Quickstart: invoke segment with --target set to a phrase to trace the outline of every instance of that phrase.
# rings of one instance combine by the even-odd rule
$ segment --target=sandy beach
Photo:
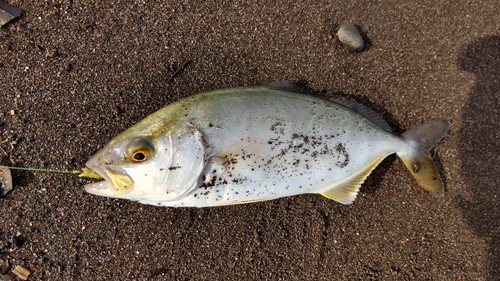
[[[383,116],[397,134],[437,117],[449,120],[452,130],[435,148],[436,160],[446,184],[446,195],[436,199],[420,188],[398,157],[390,156],[371,173],[353,205],[343,205],[318,195],[303,195],[253,204],[208,208],[165,208],[87,194],[82,187],[91,180],[72,175],[12,170],[14,189],[0,200],[0,252],[13,268],[19,264],[31,272],[27,280],[500,280],[500,97],[500,7],[496,0],[472,1],[197,1],[40,1],[8,0],[9,4],[23,9],[23,14],[0,29],[0,165],[69,170],[78,169],[113,137],[156,110],[189,95],[218,88],[265,84],[286,80],[296,81],[319,95],[347,97],[367,105]],[[339,25],[352,21],[364,35],[366,46],[362,52],[350,53],[335,36]]]

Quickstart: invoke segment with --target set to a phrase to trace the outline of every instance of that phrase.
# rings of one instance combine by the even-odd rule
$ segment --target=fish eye
[[[147,159],[146,154],[142,151],[138,151],[134,153],[131,158],[132,159],[137,162],[142,162],[146,160]]]
[[[144,162],[152,158],[154,154],[154,147],[152,143],[149,139],[145,138],[141,138],[130,141],[127,147],[126,154],[129,161],[136,163]]]

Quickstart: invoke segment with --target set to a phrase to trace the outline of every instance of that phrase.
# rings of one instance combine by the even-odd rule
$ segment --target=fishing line
[[[36,171],[43,172],[54,173],[58,173],[73,174],[78,176],[79,177],[83,177],[94,178],[98,179],[102,178],[101,176],[92,170],[87,168],[83,168],[80,170],[56,170],[48,169],[36,168],[16,167],[6,166],[0,165],[0,169],[4,168],[14,170]]]
[[[17,170],[36,171],[44,172],[59,173],[69,173],[77,175],[82,173],[82,171],[78,170],[70,170],[72,171],[66,170],[53,170],[49,169],[33,168],[18,167],[4,166],[0,165],[0,169],[3,168],[7,168],[13,170]]]

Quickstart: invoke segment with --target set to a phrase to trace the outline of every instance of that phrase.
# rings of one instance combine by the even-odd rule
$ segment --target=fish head
[[[93,156],[86,164],[86,166],[100,175],[105,180],[85,185],[85,190],[92,194],[116,198],[128,198],[142,196],[146,193],[159,182],[164,182],[167,175],[160,167],[160,163],[161,159],[171,159],[170,149],[164,149],[169,143],[160,139],[154,139],[149,136],[131,136],[117,140],[113,140]]]
[[[109,197],[157,203],[181,199],[194,190],[201,180],[200,175],[205,165],[206,147],[200,132],[196,129],[183,127],[180,131],[161,134],[143,134],[138,136],[134,130],[123,133],[114,139],[98,152],[85,165],[101,176],[105,180],[85,185],[85,190],[92,194]]]

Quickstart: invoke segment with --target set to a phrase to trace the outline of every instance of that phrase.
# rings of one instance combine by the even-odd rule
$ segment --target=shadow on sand
[[[488,256],[489,264],[490,280],[500,280],[500,132],[500,47],[500,36],[490,36],[482,38],[467,46],[459,58],[459,64],[460,68],[475,75],[476,81],[464,109],[462,118],[464,126],[460,133],[460,148],[462,177],[471,195],[470,199],[458,201],[465,217],[478,234],[490,244]]]

